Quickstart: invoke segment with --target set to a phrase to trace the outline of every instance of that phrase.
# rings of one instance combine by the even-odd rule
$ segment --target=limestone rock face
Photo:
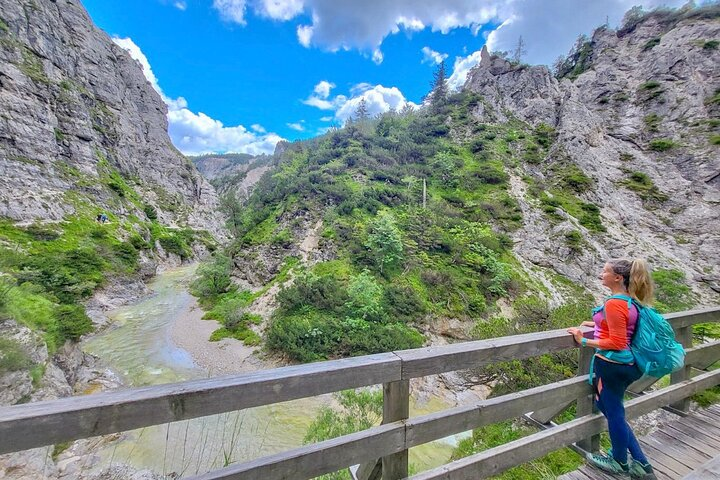
[[[216,212],[217,199],[214,190],[189,161],[173,147],[167,133],[166,105],[145,78],[140,65],[93,24],[78,0],[0,0],[3,26],[0,30],[0,200],[0,215],[19,221],[60,220],[78,209],[79,199],[88,200],[93,206],[122,215],[134,214],[144,219],[143,209],[109,187],[108,176],[117,171],[143,202],[157,207],[159,219],[168,224],[189,225],[223,237],[222,221]]]
[[[717,135],[720,104],[710,100],[720,88],[720,49],[703,48],[705,40],[720,38],[720,24],[717,19],[693,18],[669,23],[660,16],[650,15],[629,32],[598,28],[590,41],[590,67],[574,79],[557,80],[545,66],[519,66],[485,52],[480,63],[469,73],[465,88],[482,95],[484,107],[473,113],[484,121],[506,121],[510,116],[535,126],[544,123],[554,128],[558,137],[541,165],[521,165],[524,172],[541,179],[552,166],[568,160],[593,179],[594,186],[578,195],[583,201],[598,204],[607,233],[592,234],[570,217],[562,225],[550,225],[526,194],[521,178],[514,179],[512,190],[522,206],[526,226],[515,233],[516,252],[526,266],[546,266],[592,289],[597,289],[596,272],[607,258],[621,256],[646,257],[653,266],[683,270],[702,302],[716,303],[720,270],[720,147],[711,143],[711,135]],[[653,203],[643,202],[639,195],[621,184],[632,171],[645,173],[668,200]],[[588,244],[581,254],[572,254],[556,240],[569,228],[581,230]],[[672,142],[666,150],[657,142]]]

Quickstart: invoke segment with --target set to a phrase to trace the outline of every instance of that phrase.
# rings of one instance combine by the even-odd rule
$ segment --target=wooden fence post
[[[578,374],[579,376],[588,374],[590,369],[590,363],[595,352],[595,349],[587,347],[579,347]],[[576,417],[581,417],[590,414],[594,411],[594,392],[589,395],[584,395],[578,398],[576,406]],[[577,442],[578,447],[590,452],[595,452],[599,450],[600,444],[600,435],[595,435]]]
[[[692,326],[686,326],[676,330],[676,340],[683,345],[684,349],[692,348]],[[676,372],[671,374],[671,384],[675,384],[681,382],[690,378],[690,374],[691,366],[686,366]],[[683,412],[689,412],[690,399],[689,397],[671,405],[671,407]]]
[[[409,418],[409,380],[402,380],[383,384],[383,425],[392,422]],[[402,451],[382,458],[382,480],[399,480],[408,476],[408,449]]]

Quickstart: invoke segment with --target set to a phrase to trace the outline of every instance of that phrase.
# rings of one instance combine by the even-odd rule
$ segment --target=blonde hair
[[[622,259],[612,259],[607,262],[611,267],[614,273],[622,276],[624,284],[627,289],[630,296],[643,304],[651,304],[653,300],[654,285],[650,273],[650,269],[647,263],[644,259],[636,259],[632,260]]]

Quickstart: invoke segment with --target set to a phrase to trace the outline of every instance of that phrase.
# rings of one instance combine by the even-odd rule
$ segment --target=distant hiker
[[[593,385],[596,404],[607,419],[612,448],[605,454],[587,454],[588,463],[607,472],[629,475],[633,478],[656,479],[653,470],[626,420],[623,399],[627,388],[642,376],[630,348],[630,343],[636,328],[639,312],[634,300],[644,305],[652,302],[653,286],[647,263],[643,260],[612,259],[606,262],[600,275],[602,285],[610,289],[612,296],[603,305],[593,310],[593,321],[583,322],[581,326],[595,327],[593,340],[584,338],[580,328],[571,328],[567,330],[580,345],[596,348],[596,352],[591,365],[591,378],[594,371]],[[628,450],[632,458],[628,465]],[[619,295],[625,298],[612,298]]]
[[[98,214],[96,218],[96,221],[100,223],[106,223],[108,220],[108,218],[106,214],[104,213],[100,213],[102,214]]]
[[[102,218],[102,214],[98,214],[96,217],[96,221],[99,223],[101,222]]]

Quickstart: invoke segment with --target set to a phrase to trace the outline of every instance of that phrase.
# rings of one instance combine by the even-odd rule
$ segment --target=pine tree
[[[431,83],[430,102],[431,106],[436,109],[444,105],[447,99],[449,90],[447,80],[444,59],[438,66],[433,75],[433,82]]]
[[[512,62],[516,64],[520,64],[523,58],[527,53],[525,47],[525,43],[522,36],[519,36],[517,45],[513,53]]]
[[[362,123],[369,118],[367,103],[364,97],[362,97],[355,111],[354,120],[359,123]]]

